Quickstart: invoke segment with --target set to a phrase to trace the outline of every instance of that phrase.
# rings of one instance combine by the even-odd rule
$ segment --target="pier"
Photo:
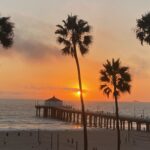
[[[37,105],[35,106],[36,110],[36,116],[39,117],[50,118],[72,123],[82,125],[82,115],[81,111],[74,109],[68,109],[64,107],[54,107],[42,105]],[[87,111],[85,112],[87,124],[88,127],[96,127],[110,129],[116,129],[116,118],[115,114],[111,113],[97,112],[93,112]],[[119,125],[121,130],[133,130],[149,132],[150,130],[150,119],[137,117],[125,116],[119,116]]]

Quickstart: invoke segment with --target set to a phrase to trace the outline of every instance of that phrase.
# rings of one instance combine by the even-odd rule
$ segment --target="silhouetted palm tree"
[[[144,15],[142,15],[141,19],[137,19],[136,34],[137,39],[139,39],[139,41],[140,39],[142,46],[144,41],[145,42],[150,45],[150,12]]]
[[[131,85],[130,86],[131,78],[131,77],[128,71],[129,69],[128,67],[122,66],[121,67],[120,60],[118,59],[116,60],[112,59],[111,63],[108,59],[107,62],[104,64],[103,65],[104,69],[100,70],[100,79],[101,83],[100,88],[103,92],[105,94],[109,97],[110,94],[112,93],[114,97],[115,101],[115,106],[116,112],[115,110],[116,115],[116,119],[117,133],[117,150],[120,150],[120,136],[119,119],[119,111],[118,102],[118,98],[120,94],[120,93],[124,93],[126,92],[130,93]]]
[[[10,17],[0,17],[0,43],[4,48],[8,48],[12,46],[13,42],[14,33],[13,28],[14,30],[14,25],[11,21],[10,23]]]
[[[80,67],[77,53],[77,49],[80,51],[81,55],[85,55],[88,51],[89,49],[89,45],[90,45],[92,41],[92,37],[89,34],[91,28],[90,27],[87,22],[81,19],[78,19],[77,16],[75,16],[69,15],[67,19],[62,21],[63,23],[63,25],[57,25],[58,28],[55,33],[59,35],[57,39],[57,40],[59,43],[64,45],[64,48],[62,49],[62,53],[66,55],[71,55],[75,60],[77,66],[79,85],[80,93],[81,105],[82,113],[82,117],[84,132],[84,150],[87,150],[88,148],[87,131],[87,127],[85,111],[83,96],[83,92],[81,78]]]

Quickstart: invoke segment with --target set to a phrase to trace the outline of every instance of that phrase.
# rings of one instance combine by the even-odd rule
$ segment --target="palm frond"
[[[60,36],[58,37],[57,38],[57,42],[61,44],[62,43],[66,46],[70,45],[68,46],[72,45],[71,44],[69,40],[67,40],[64,38]]]
[[[65,29],[63,26],[58,24],[58,25],[55,26],[63,30]]]
[[[120,60],[119,59],[115,60],[114,61],[114,57],[112,60],[112,65],[114,71],[115,69],[116,73],[119,69],[120,65]]]
[[[13,38],[9,37],[11,38],[3,36],[0,36],[0,40],[2,45],[4,48],[8,48],[12,46],[13,42]]]
[[[87,22],[81,19],[78,21],[78,33],[80,34],[89,33],[91,29],[91,25],[90,27]]]
[[[103,64],[104,69],[101,69],[100,72],[100,81],[104,84],[101,84],[100,89],[104,91],[105,95],[108,91],[109,94],[108,89],[110,88],[112,93],[113,90],[113,95],[118,97],[121,94],[119,93],[123,93],[127,92],[130,93],[131,87],[130,83],[131,81],[131,76],[128,71],[129,69],[129,67],[123,66],[121,66],[120,59],[114,60],[116,59],[112,59],[112,61],[107,60],[105,64]]]
[[[66,20],[62,20],[62,21],[64,25],[64,27],[68,28],[67,27],[67,20],[65,21]]]
[[[14,23],[13,23],[9,21],[10,19],[10,17],[0,17],[0,42],[4,48],[8,48],[12,46],[13,42],[14,32]]]
[[[73,15],[68,15],[68,17],[66,21],[66,26],[68,30],[74,30],[77,26],[77,16],[76,15],[72,16]]]
[[[110,61],[108,60],[107,59],[107,63],[103,64],[103,66],[108,74],[111,76],[113,73],[113,69]]]
[[[84,35],[83,43],[84,45],[89,46],[92,42],[92,36],[88,35],[86,35],[85,37]]]
[[[67,46],[62,49],[62,54],[66,55],[70,55],[71,54],[70,47],[71,46]]]
[[[146,37],[145,35],[145,42],[150,45],[150,35],[149,33]]]
[[[140,40],[141,44],[142,45],[143,45],[143,41],[144,42],[150,45],[150,12],[146,13],[145,15],[141,15],[143,16],[135,22],[137,22],[136,29],[136,38]]]
[[[110,82],[110,80],[108,76],[106,71],[105,70],[101,70],[100,73],[101,74],[100,77],[100,81],[105,82]]]
[[[87,33],[91,31],[91,26],[87,25],[82,29],[83,34],[84,33]]]
[[[117,86],[117,89],[121,91],[123,93],[127,92],[130,93],[131,87],[131,86],[128,82],[120,81]]]
[[[63,23],[63,25],[56,25],[57,29],[54,33],[61,36],[57,38],[57,41],[61,44],[65,45],[65,47],[67,47],[71,47],[69,48],[69,52],[64,47],[64,50],[63,51],[68,54],[72,54],[70,55],[74,56],[75,49],[74,51],[74,44],[76,48],[79,48],[81,54],[83,55],[87,53],[89,49],[89,46],[92,42],[92,36],[88,35],[89,31],[90,31],[90,27],[87,22],[81,19],[79,20],[77,16],[75,15],[68,15],[67,19],[62,21]],[[69,43],[69,46],[68,45]]]
[[[107,95],[108,98],[109,96],[112,91],[109,87],[107,87],[103,89],[103,93]]]
[[[123,66],[124,67],[120,67],[119,71],[121,74],[127,72],[129,69],[129,67]]]
[[[63,36],[67,36],[67,30],[63,29],[57,29],[55,32],[55,34],[58,34]]]
[[[83,28],[86,24],[87,26],[87,21],[85,21],[81,19],[78,21],[78,24],[79,28]]]
[[[131,75],[127,72],[123,73],[121,73],[121,78],[126,82],[131,82]]]
[[[144,32],[138,32],[137,30],[136,34],[137,40],[138,38],[141,42],[141,45],[143,45],[144,39],[144,35],[145,37]]]
[[[86,45],[81,42],[79,42],[79,48],[82,55],[86,54],[87,52],[88,54],[88,47]]]
[[[100,90],[104,89],[105,87],[106,89],[107,84],[103,84],[101,85],[100,86]]]

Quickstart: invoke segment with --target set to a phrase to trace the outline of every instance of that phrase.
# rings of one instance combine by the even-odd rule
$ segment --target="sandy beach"
[[[0,134],[0,150],[83,150],[83,140],[82,131],[80,130],[73,130],[57,131],[31,130],[29,131],[1,131]],[[116,132],[112,130],[98,129],[93,129],[88,131],[89,145],[89,150],[116,150]],[[121,150],[149,150],[150,142],[150,133],[132,131],[128,132],[129,131],[124,131],[122,132],[121,133]]]

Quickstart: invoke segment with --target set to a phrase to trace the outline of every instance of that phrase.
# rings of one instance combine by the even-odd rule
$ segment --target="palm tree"
[[[63,25],[57,25],[57,29],[58,28],[55,33],[56,34],[58,34],[58,38],[57,39],[58,43],[63,44],[64,46],[64,48],[62,50],[62,54],[69,55],[71,55],[75,60],[77,68],[79,85],[80,95],[81,105],[82,113],[82,117],[84,136],[84,150],[88,150],[87,130],[87,126],[86,119],[84,102],[83,97],[83,92],[81,79],[81,75],[79,61],[77,52],[77,48],[80,51],[81,55],[85,55],[88,52],[89,48],[90,43],[91,45],[92,40],[92,36],[89,35],[89,34],[91,27],[87,24],[89,23],[85,21],[81,19],[80,18],[79,20],[77,16],[68,15],[67,19],[62,21],[63,23]]]
[[[141,19],[137,19],[136,34],[137,39],[139,39],[141,43],[142,46],[144,41],[146,43],[149,45],[150,45],[150,12],[144,15],[142,15]]]
[[[120,60],[118,59],[116,60],[112,59],[111,63],[108,59],[107,62],[104,64],[103,65],[104,69],[100,70],[100,82],[101,80],[100,90],[102,90],[104,94],[105,94],[109,97],[110,94],[112,93],[115,100],[115,109],[116,117],[117,135],[117,150],[120,150],[120,136],[119,119],[119,111],[118,102],[118,98],[120,95],[120,93],[124,93],[126,92],[130,93],[131,85],[130,86],[131,78],[131,77],[128,71],[129,69],[129,68],[125,66],[121,66]]]
[[[0,17],[0,43],[4,48],[8,48],[12,46],[13,42],[14,33],[13,28],[14,30],[14,25],[11,21],[10,23],[10,17]]]

